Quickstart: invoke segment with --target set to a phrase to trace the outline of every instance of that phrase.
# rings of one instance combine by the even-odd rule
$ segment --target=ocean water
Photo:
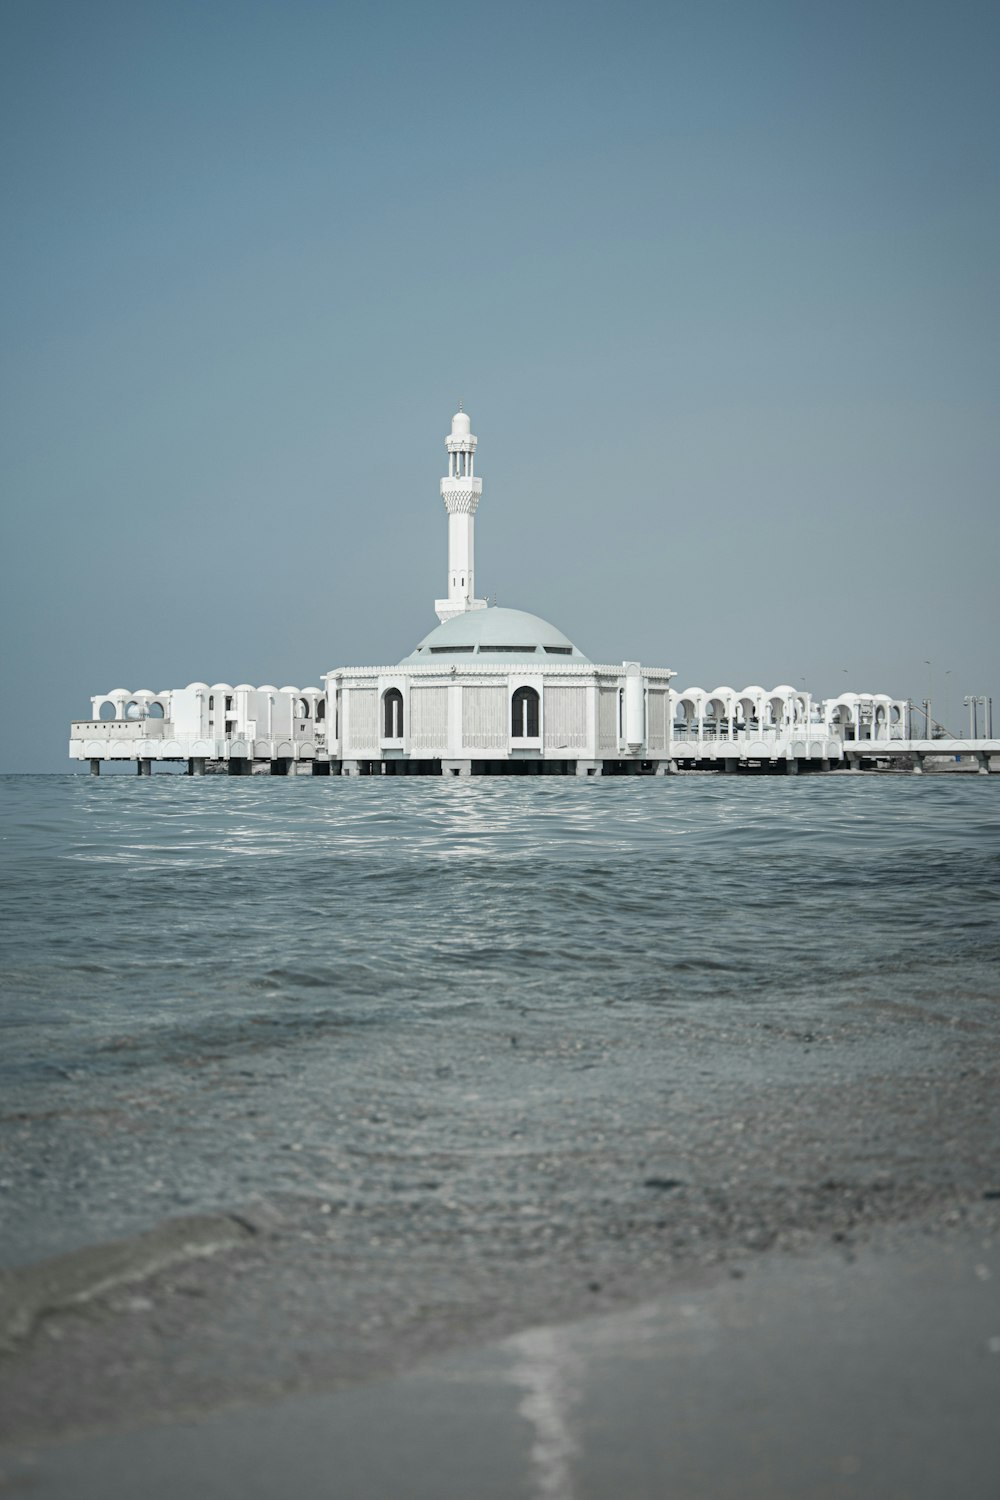
[[[583,1201],[601,1178],[601,1141],[639,1141],[668,1099],[681,1155],[686,1119],[721,1118],[764,1089],[919,1066],[947,1071],[968,1029],[994,1024],[1000,992],[1000,777],[874,775],[780,778],[561,779],[254,779],[0,777],[3,995],[0,1017],[0,1263],[12,1265],[146,1227],[173,1213],[241,1204],[274,1194],[387,1204],[419,1191],[507,1214],[533,1202],[529,1171],[556,1170],[565,1198]],[[573,1167],[584,1134],[592,1145],[586,1169]]]

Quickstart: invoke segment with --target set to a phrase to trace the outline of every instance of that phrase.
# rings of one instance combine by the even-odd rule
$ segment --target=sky
[[[848,687],[934,700],[935,717],[961,732],[966,693],[999,694],[997,593],[1000,449],[1000,7],[963,0],[781,0],[454,4],[265,0],[3,0],[0,4],[0,429],[2,704],[0,771],[64,771],[70,719],[89,716],[91,694],[215,681],[313,685],[334,666],[395,663],[434,625],[433,600],[446,591],[446,518],[438,491],[451,415],[462,399],[478,436],[477,591],[551,619],[592,659],[672,667],[679,687],[790,683],[827,697]]]

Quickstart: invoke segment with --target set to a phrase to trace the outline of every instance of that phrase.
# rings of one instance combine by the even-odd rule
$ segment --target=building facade
[[[682,768],[738,770],[742,768],[824,769],[911,743],[908,704],[883,694],[848,694],[820,702],[789,686],[675,690],[670,668],[591,661],[557,628],[530,612],[491,606],[475,592],[475,520],[483,489],[469,415],[459,409],[445,441],[448,469],[439,486],[448,521],[447,592],[434,603],[439,624],[395,665],[340,667],[325,674],[320,688],[198,682],[162,691],[116,689],[91,699],[91,718],[72,723],[70,758],[88,761],[95,774],[105,761],[133,761],[141,775],[163,762],[183,763],[192,775],[221,770],[230,774],[663,774]]]

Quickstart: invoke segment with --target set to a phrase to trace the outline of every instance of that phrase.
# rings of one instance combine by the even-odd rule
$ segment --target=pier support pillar
[[[978,773],[982,775],[990,774],[990,758],[988,754],[979,752],[976,757],[978,765]]]
[[[722,761],[722,769],[724,774],[738,774],[739,766],[739,762],[738,758],[728,757]]]
[[[446,776],[451,775],[465,777],[471,776],[471,760],[442,760],[442,774]]]
[[[201,776],[205,775],[206,765],[206,761],[204,757],[196,757],[191,760],[192,774],[196,776]]]
[[[89,763],[90,769],[90,774],[94,776],[99,776],[101,763],[99,758],[91,758]]]
[[[358,761],[354,760],[344,760],[342,763],[342,769],[341,774],[345,776],[356,776],[360,774],[360,765]]]
[[[799,772],[799,764],[797,758],[793,757],[788,757],[785,762],[785,774],[790,775],[797,775]]]
[[[912,769],[912,774],[923,774],[924,769],[923,764],[923,756],[919,753],[914,754],[914,761]]]
[[[152,761],[148,758],[139,758],[137,761],[137,774],[140,776],[151,776]]]
[[[575,774],[579,777],[584,777],[602,774],[603,765],[600,761],[582,760],[577,760]]]

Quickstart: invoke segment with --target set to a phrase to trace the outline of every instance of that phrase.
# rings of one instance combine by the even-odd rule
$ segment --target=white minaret
[[[475,515],[482,492],[482,480],[474,476],[474,460],[477,438],[471,434],[470,418],[459,405],[459,411],[453,416],[451,431],[445,442],[448,455],[448,475],[441,480],[441,495],[448,513],[448,598],[435,601],[435,611],[442,622],[467,611],[486,607],[486,601],[474,597],[474,533]]]

